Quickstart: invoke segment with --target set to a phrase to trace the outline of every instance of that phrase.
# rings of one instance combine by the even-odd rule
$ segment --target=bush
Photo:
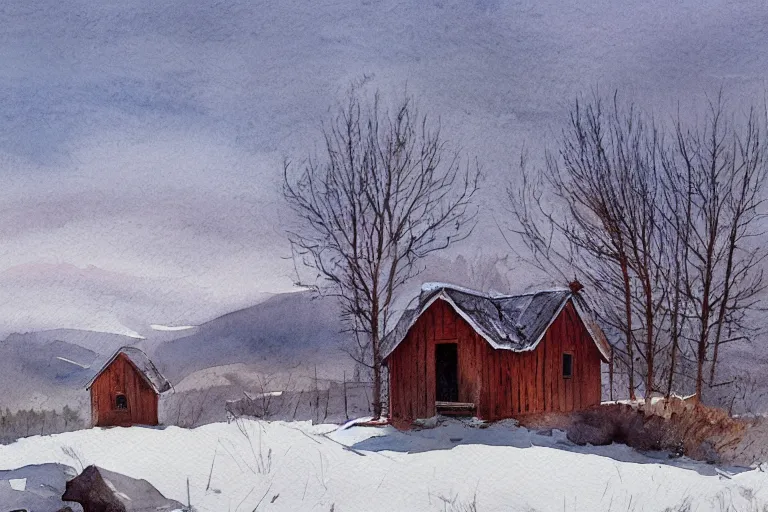
[[[641,451],[666,450],[675,455],[686,455],[692,458],[713,463],[720,462],[723,454],[741,441],[747,428],[746,423],[729,417],[725,411],[700,405],[679,404],[672,399],[666,408],[654,406],[645,411],[641,405],[635,407],[624,404],[605,405],[574,414],[572,423],[567,430],[567,438],[577,444],[605,445],[614,442],[625,444]]]

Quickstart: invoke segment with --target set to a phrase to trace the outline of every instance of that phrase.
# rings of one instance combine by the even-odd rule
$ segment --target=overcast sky
[[[673,113],[679,100],[684,110],[722,86],[735,101],[763,98],[768,76],[768,9],[763,2],[534,0],[417,1],[369,0],[194,1],[122,0],[50,1],[6,0],[0,3],[0,206],[0,282],[2,331],[73,327],[121,332],[140,331],[148,324],[193,324],[291,288],[289,251],[282,235],[279,190],[282,157],[303,158],[318,140],[318,126],[352,80],[368,75],[372,85],[390,94],[408,87],[426,112],[441,117],[446,136],[482,161],[488,176],[482,204],[497,205],[523,143],[536,153],[558,131],[568,102],[578,93],[619,88],[626,96],[664,116]],[[493,253],[504,248],[487,209],[481,229],[455,253],[478,247]]]

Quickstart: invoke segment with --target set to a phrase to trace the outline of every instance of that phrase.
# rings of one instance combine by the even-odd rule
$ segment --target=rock
[[[614,439],[614,430],[613,425],[609,422],[599,425],[592,425],[580,422],[572,425],[567,432],[567,439],[576,444],[581,445],[589,444],[597,446],[611,444]]]
[[[716,464],[720,463],[720,457],[714,445],[709,441],[705,441],[700,443],[694,453],[694,458],[705,461],[710,464]]]
[[[536,431],[536,434],[540,436],[552,437],[553,435],[553,429],[547,429],[543,430],[540,430]]]
[[[139,480],[92,465],[85,468],[81,474],[66,483],[66,489],[61,500],[74,502],[82,505],[84,512],[168,512],[175,510],[183,509],[183,505],[176,501],[167,499],[146,480]]]
[[[465,425],[474,428],[480,428],[482,429],[487,428],[491,425],[487,421],[480,419],[476,417],[473,417],[467,420],[459,420]]]
[[[425,429],[429,429],[436,428],[439,423],[439,417],[434,415],[433,417],[424,419],[417,419],[413,421],[413,425],[420,428]]]
[[[17,469],[0,471],[0,511],[4,512],[8,510],[28,510],[38,512],[59,512],[63,511],[76,512],[82,512],[80,506],[73,503],[68,507],[61,501],[61,496],[65,489],[67,480],[77,475],[77,471],[73,468],[60,464],[47,463],[49,464],[31,465],[25,466]]]
[[[643,422],[632,422],[630,426],[625,432],[626,443],[639,451],[654,451],[670,448],[670,443],[667,442],[667,429],[669,425],[666,419],[659,416],[650,416]]]
[[[684,444],[681,440],[673,446],[669,456],[670,459],[675,458],[679,458],[685,455],[685,449]]]

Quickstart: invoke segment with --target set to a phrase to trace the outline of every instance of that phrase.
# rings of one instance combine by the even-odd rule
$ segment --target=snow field
[[[77,468],[90,464],[149,481],[167,497],[186,503],[188,477],[191,503],[198,512],[247,511],[366,511],[427,511],[456,510],[476,498],[477,511],[662,511],[690,499],[693,511],[722,511],[724,503],[745,511],[768,502],[768,474],[758,469],[717,473],[714,467],[684,459],[654,459],[618,444],[605,447],[575,447],[557,430],[550,438],[503,422],[485,429],[471,428],[455,420],[433,429],[401,434],[390,427],[379,428],[295,423],[242,420],[236,423],[216,423],[190,430],[174,427],[92,429],[55,435],[26,438],[0,448],[0,470],[47,462],[60,462]]]

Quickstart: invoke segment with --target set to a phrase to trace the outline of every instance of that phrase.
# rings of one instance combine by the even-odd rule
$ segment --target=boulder
[[[594,425],[583,422],[576,422],[567,430],[567,439],[572,442],[578,445],[584,445],[588,444],[596,446],[612,444],[614,437],[614,425],[610,422],[606,422],[598,425]]]
[[[440,419],[438,415],[428,418],[421,418],[413,420],[413,426],[423,429],[432,429],[437,427],[440,423]]]
[[[84,512],[168,512],[185,509],[181,503],[166,498],[146,480],[136,479],[92,465],[84,469],[82,473],[66,483],[66,489],[61,500],[74,502],[82,505]]]
[[[691,451],[692,458],[705,461],[710,464],[718,464],[721,462],[719,454],[714,444],[708,440],[702,442]]]

